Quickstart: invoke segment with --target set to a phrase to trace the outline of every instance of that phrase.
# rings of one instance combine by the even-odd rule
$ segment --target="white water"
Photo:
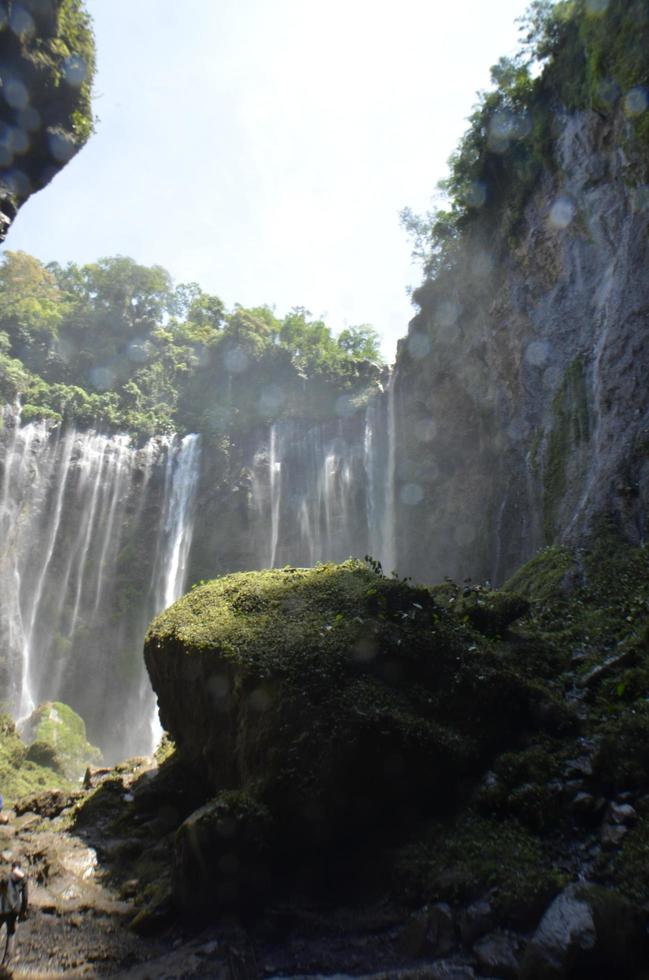
[[[156,438],[139,448],[126,436],[66,430],[42,421],[20,426],[17,413],[9,408],[0,447],[0,694],[16,717],[25,718],[42,700],[63,700],[80,713],[109,760],[150,751],[161,734],[155,701],[143,663],[141,642],[151,618],[178,598],[187,587],[201,458],[198,436]],[[264,443],[249,461],[251,495],[244,532],[233,526],[232,533],[245,533],[248,567],[302,566],[372,553],[389,573],[394,566],[395,445],[394,390],[386,398],[374,397],[363,415],[320,424],[286,420],[271,425]],[[206,557],[217,574],[219,555]]]
[[[395,420],[394,397],[391,393],[388,398],[374,397],[367,406],[362,425],[358,419],[308,425],[288,420],[274,423],[270,428],[267,442],[256,454],[252,468],[252,492],[255,523],[253,534],[258,567],[311,566],[318,562],[343,560],[349,556],[362,557],[368,553],[382,562],[388,573],[395,565],[396,538],[394,520],[395,498],[394,473],[395,447]]]
[[[20,427],[17,413],[6,410],[0,509],[0,690],[14,716],[24,720],[42,700],[65,700],[87,720],[109,755],[149,751],[159,727],[153,696],[144,667],[141,653],[143,634],[151,617],[182,594],[193,530],[193,506],[200,460],[199,438],[153,440],[142,449],[133,446],[128,436],[65,431],[41,421]],[[137,539],[150,543],[150,552],[132,553]],[[162,470],[166,474],[161,492],[159,485]]]

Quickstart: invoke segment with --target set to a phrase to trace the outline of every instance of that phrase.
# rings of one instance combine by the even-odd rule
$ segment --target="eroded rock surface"
[[[92,129],[90,97],[95,61],[92,31],[82,0],[24,0],[20,3],[4,1],[0,6],[0,61],[2,81],[2,97],[0,101],[0,242],[4,238],[18,210],[31,194],[47,185],[57,173],[85,143]]]

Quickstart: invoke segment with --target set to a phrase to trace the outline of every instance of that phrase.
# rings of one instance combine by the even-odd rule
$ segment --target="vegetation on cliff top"
[[[493,90],[480,94],[479,101],[469,119],[469,127],[449,161],[449,176],[438,185],[449,203],[420,217],[406,207],[401,218],[414,241],[414,255],[421,260],[428,281],[451,263],[461,235],[478,216],[506,213],[510,230],[514,230],[526,202],[544,169],[553,169],[552,142],[567,114],[588,108],[609,119],[620,113],[628,120],[628,140],[631,148],[635,139],[641,164],[635,175],[637,182],[647,178],[646,154],[649,149],[649,11],[644,0],[557,0],[533,0],[521,22],[522,46],[515,57],[501,59],[492,69]],[[415,302],[422,300],[422,293],[414,292]]]
[[[175,285],[162,267],[144,267],[120,255],[83,266],[51,264],[47,267],[25,253],[6,252],[0,267],[0,396],[9,401],[21,395],[24,420],[44,418],[130,431],[145,436],[172,430],[222,433],[230,428],[302,412],[335,417],[337,399],[360,397],[377,379],[381,368],[377,333],[367,325],[345,328],[336,338],[326,324],[299,307],[279,319],[269,307],[226,309],[218,297],[203,292],[195,282]]]
[[[2,131],[0,150],[0,240],[23,202],[35,191],[46,185],[88,139],[93,129],[91,98],[95,67],[95,48],[91,22],[82,0],[57,0],[53,2],[5,3],[0,8],[0,61],[3,73],[3,99],[0,108],[0,127]]]

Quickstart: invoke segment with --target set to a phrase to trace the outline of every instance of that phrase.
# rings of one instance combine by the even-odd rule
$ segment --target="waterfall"
[[[16,718],[25,718],[43,700],[63,700],[85,719],[90,739],[99,744],[110,762],[129,754],[150,752],[160,732],[156,706],[141,655],[143,637],[151,618],[178,598],[189,583],[191,554],[201,575],[235,571],[240,554],[247,568],[303,566],[372,554],[391,572],[395,562],[395,401],[392,381],[386,397],[378,392],[363,409],[329,421],[280,420],[254,434],[239,450],[237,494],[223,498],[218,470],[203,470],[201,443],[197,435],[157,437],[138,447],[128,435],[82,432],[44,421],[21,425],[18,412],[8,409],[0,439],[0,695]],[[202,517],[214,531],[192,545],[199,493]],[[234,542],[225,561],[219,553],[224,541]],[[199,487],[199,472],[207,482]]]
[[[396,449],[395,388],[393,375],[388,384],[386,397],[375,396],[366,408],[363,445],[366,488],[366,517],[368,532],[368,554],[381,562],[385,574],[390,574],[396,565],[395,486]]]
[[[163,497],[164,501],[162,531],[159,536],[154,577],[152,615],[158,614],[182,595],[186,584],[188,559],[193,535],[194,521],[194,506],[200,466],[200,439],[196,434],[191,434],[184,437],[178,446],[175,439],[166,442],[167,453]],[[156,698],[145,675],[141,689],[143,708],[149,719],[150,752],[159,744],[163,731],[159,721]]]
[[[254,538],[256,542],[257,567],[280,567],[286,564],[301,566],[312,565],[320,561],[340,561],[351,555],[365,554],[367,546],[367,531],[364,513],[359,514],[358,495],[364,493],[363,448],[356,428],[343,422],[306,424],[283,419],[270,425],[267,443],[256,453],[252,466],[252,491],[255,519]]]
[[[397,563],[396,532],[395,520],[396,510],[395,492],[396,488],[396,424],[395,401],[396,375],[392,373],[387,390],[387,461],[385,477],[385,502],[382,526],[382,563],[385,573],[389,575],[396,569]]]
[[[142,639],[150,618],[180,595],[184,586],[193,527],[193,510],[200,456],[198,436],[153,440],[139,450],[128,436],[80,432],[40,421],[21,426],[18,415],[5,411],[5,433],[0,442],[0,692],[16,718],[26,718],[40,701],[58,699],[70,704],[86,719],[89,732],[111,758],[151,750],[153,697],[141,656]]]
[[[197,435],[191,434],[184,437],[176,453],[169,452],[167,459],[167,468],[172,470],[170,482],[171,490],[165,496],[166,501],[164,523],[166,545],[162,567],[162,602],[157,602],[155,612],[160,612],[181,596],[186,583],[187,563],[193,534],[194,502],[199,469],[200,449],[200,441]]]

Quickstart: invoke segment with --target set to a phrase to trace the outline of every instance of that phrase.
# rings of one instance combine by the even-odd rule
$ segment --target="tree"
[[[341,331],[337,340],[338,346],[349,355],[357,359],[382,362],[380,347],[380,337],[376,330],[369,324],[365,324],[358,326],[352,326]]]

